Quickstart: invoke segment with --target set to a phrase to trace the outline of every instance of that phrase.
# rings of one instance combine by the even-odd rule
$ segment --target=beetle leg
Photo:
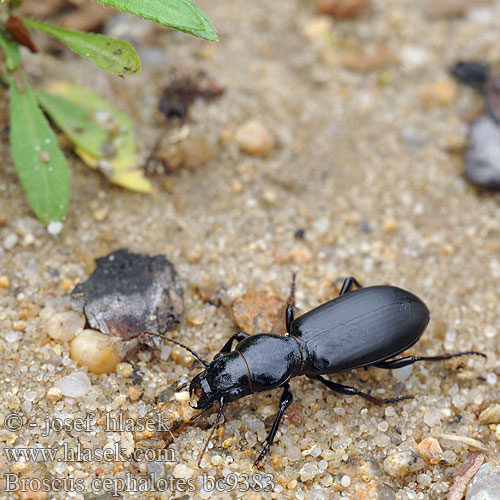
[[[231,349],[233,341],[235,340],[239,342],[250,336],[251,335],[244,332],[238,332],[233,335],[230,338],[220,351],[220,353],[227,353],[231,352]]]
[[[349,277],[344,280],[344,281],[341,289],[339,295],[340,296],[350,291],[353,285],[354,285],[358,288],[362,288],[362,285],[353,277]]]
[[[290,294],[287,300],[286,314],[285,315],[286,330],[289,334],[291,326],[294,319],[295,293],[296,279],[296,272],[293,272],[292,278],[291,289]]]
[[[426,357],[416,356],[410,356],[394,360],[391,360],[378,363],[375,363],[374,366],[385,369],[398,369],[412,364],[418,361],[439,361],[461,356],[468,355],[477,355],[481,356],[486,357],[486,355],[482,353],[474,351],[467,351],[463,352]]]
[[[330,389],[336,392],[348,395],[357,395],[362,397],[374,403],[379,404],[386,404],[393,403],[408,399],[413,399],[414,396],[406,396],[394,398],[389,398],[385,399],[377,398],[366,393],[364,393],[353,387],[339,384],[323,378],[319,375],[315,376],[309,376],[310,379],[318,380],[324,384]]]
[[[222,416],[222,412],[224,405],[224,399],[222,396],[219,401],[219,408],[215,423],[206,442],[198,462],[198,467],[201,467],[201,462],[206,451],[208,447],[209,443],[213,436],[213,435],[219,424]]]
[[[289,303],[288,302],[286,309],[286,330],[289,334],[291,327],[291,325],[294,320],[294,313],[293,306]]]
[[[288,382],[283,386],[284,390],[281,397],[279,406],[279,410],[276,416],[271,430],[266,438],[265,443],[266,443],[263,449],[254,463],[256,467],[259,463],[265,456],[268,452],[273,442],[279,426],[282,417],[284,413],[293,400],[293,396],[290,390]]]

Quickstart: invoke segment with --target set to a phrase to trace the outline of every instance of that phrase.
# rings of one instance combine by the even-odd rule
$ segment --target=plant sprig
[[[140,59],[134,48],[126,42],[95,33],[87,33],[65,29],[33,19],[15,17],[11,13],[23,0],[11,0],[6,7],[1,7],[14,23],[16,32],[6,23],[0,26],[0,48],[5,60],[4,70],[0,72],[0,80],[10,88],[10,136],[12,160],[33,211],[44,224],[60,220],[65,216],[69,203],[70,178],[64,154],[58,144],[56,136],[44,114],[44,110],[74,145],[77,152],[89,166],[109,165],[107,176],[111,181],[127,188],[142,192],[150,192],[151,186],[135,163],[135,141],[132,134],[130,120],[122,113],[89,92],[85,102],[72,101],[61,95],[57,97],[32,89],[22,69],[22,59],[19,45],[25,45],[36,51],[28,29],[40,31],[59,40],[79,55],[90,60],[103,70],[122,76],[138,73],[141,69]],[[218,41],[217,33],[210,19],[191,0],[99,0],[101,3],[208,41]],[[94,120],[89,110],[96,103],[122,125],[123,132],[120,137],[111,137],[108,129]],[[108,157],[100,155],[97,147],[104,144],[113,144],[118,150]],[[83,90],[74,89],[72,95],[85,94]],[[0,5],[5,4],[6,0],[0,0]]]

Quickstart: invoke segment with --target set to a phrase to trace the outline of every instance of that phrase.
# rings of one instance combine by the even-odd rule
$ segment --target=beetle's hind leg
[[[354,285],[358,288],[362,288],[362,285],[353,277],[347,277],[344,281],[340,291],[339,296],[341,296],[350,291],[353,285]]]
[[[283,385],[284,390],[281,397],[279,406],[279,410],[276,416],[272,426],[271,430],[266,438],[265,443],[266,443],[263,449],[254,463],[256,467],[269,451],[279,427],[279,425],[284,413],[293,400],[293,397],[288,384]]]
[[[315,376],[309,376],[311,379],[320,381],[330,389],[336,392],[348,395],[355,395],[360,396],[376,404],[390,404],[409,399],[413,399],[414,396],[405,396],[393,398],[389,398],[385,399],[375,397],[361,391],[353,387],[340,384],[331,381],[324,378],[319,375]]]
[[[293,272],[292,276],[292,280],[290,294],[287,300],[287,303],[285,317],[286,330],[289,334],[291,325],[294,319],[295,296],[296,280],[296,272]]]
[[[384,369],[397,369],[413,364],[418,361],[439,361],[467,355],[478,355],[486,358],[486,354],[474,351],[466,351],[464,352],[454,353],[435,356],[426,357],[420,356],[410,356],[394,360],[390,360],[374,364],[374,366]]]

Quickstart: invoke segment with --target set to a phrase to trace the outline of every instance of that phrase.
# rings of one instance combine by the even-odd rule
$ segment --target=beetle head
[[[198,398],[196,409],[206,410],[212,406],[222,398],[226,401],[233,401],[252,393],[246,365],[241,355],[238,352],[234,351],[229,353],[220,353],[215,356],[214,359],[206,369],[194,377],[191,381],[189,390],[191,397],[194,393]]]

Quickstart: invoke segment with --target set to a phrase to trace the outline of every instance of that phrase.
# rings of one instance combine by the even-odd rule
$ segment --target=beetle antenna
[[[210,434],[205,444],[199,459],[198,464],[199,469],[201,466],[201,461],[208,447],[209,443],[213,436],[220,422],[222,416],[222,412],[224,403],[224,399],[222,396],[220,400],[219,399],[219,404],[220,404],[217,416],[216,421],[214,425],[211,430]]]
[[[159,337],[163,339],[179,346],[185,349],[186,350],[198,360],[206,367],[207,367],[211,364],[210,363],[201,358],[196,352],[187,346],[173,339],[166,337],[163,335],[159,333],[148,332],[144,332],[144,334]]]

